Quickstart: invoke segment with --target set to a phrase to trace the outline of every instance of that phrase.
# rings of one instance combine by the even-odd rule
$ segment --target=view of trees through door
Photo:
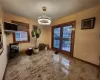
[[[52,47],[53,49],[61,52],[69,55],[72,55],[73,51],[74,42],[75,28],[75,21],[70,22],[59,25],[55,26],[52,27]]]

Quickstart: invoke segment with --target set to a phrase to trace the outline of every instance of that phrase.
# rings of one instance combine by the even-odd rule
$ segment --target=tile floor
[[[5,77],[5,80],[100,80],[100,79],[97,78],[98,73],[98,69],[95,67],[85,63],[77,60],[75,59],[70,58],[59,53],[60,54],[54,54],[54,51],[50,51],[51,50],[47,51],[42,51],[37,54],[33,54],[32,56],[22,55],[20,55],[14,58],[9,61]]]

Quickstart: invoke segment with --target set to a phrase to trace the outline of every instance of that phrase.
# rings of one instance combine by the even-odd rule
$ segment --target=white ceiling
[[[0,3],[4,10],[10,13],[16,14],[17,15],[26,17],[37,20],[37,18],[43,14],[42,7],[44,6],[48,7],[47,8],[46,14],[51,17],[52,20],[55,20],[61,17],[70,15],[77,12],[90,8],[96,6],[100,4],[100,0],[0,0]]]

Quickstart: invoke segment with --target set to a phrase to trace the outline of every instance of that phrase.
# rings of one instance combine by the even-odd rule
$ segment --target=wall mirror
[[[2,32],[1,23],[0,26],[0,56],[2,54],[3,50],[3,39]]]

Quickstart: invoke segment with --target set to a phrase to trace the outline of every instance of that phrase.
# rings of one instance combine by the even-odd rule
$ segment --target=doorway
[[[75,27],[76,21],[72,21],[70,22],[65,23],[57,25],[56,25],[52,27],[52,49],[58,51],[67,55],[73,57],[74,44],[75,32]]]

